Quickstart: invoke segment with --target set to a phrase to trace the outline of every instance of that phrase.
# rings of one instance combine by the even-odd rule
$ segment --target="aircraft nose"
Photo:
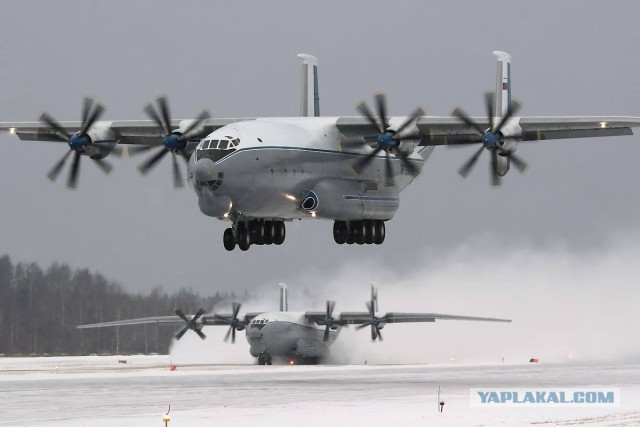
[[[218,179],[218,175],[214,162],[209,159],[205,158],[203,159],[199,159],[195,164],[194,173],[194,177],[195,181],[200,182],[205,182],[214,181]]]

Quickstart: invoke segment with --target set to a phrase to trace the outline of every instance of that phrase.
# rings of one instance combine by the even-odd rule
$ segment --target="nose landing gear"
[[[232,227],[226,229],[223,235],[223,242],[224,246],[227,251],[233,251],[237,245],[242,251],[247,251],[251,245],[272,245],[270,244],[280,245],[284,243],[286,235],[286,229],[284,221],[274,220],[253,220],[234,223]]]
[[[334,241],[339,244],[381,244],[385,241],[385,222],[381,220],[363,220],[359,221],[334,221],[333,232]]]

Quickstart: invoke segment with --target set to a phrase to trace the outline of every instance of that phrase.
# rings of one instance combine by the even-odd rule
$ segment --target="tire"
[[[382,244],[385,240],[386,232],[385,222],[381,220],[377,220],[374,224],[375,232],[374,243],[378,245]]]
[[[347,242],[348,230],[345,222],[341,221],[334,221],[333,229],[333,233],[334,241],[338,244],[343,244]]]
[[[269,245],[273,244],[274,240],[274,222],[272,221],[265,221],[264,226],[264,231],[263,244],[268,245]]]
[[[375,235],[375,221],[370,220],[366,220],[365,222],[364,220],[364,243],[368,244],[372,244],[374,243]]]
[[[250,235],[245,227],[238,227],[238,231],[237,242],[239,248],[243,251],[247,251],[249,248],[251,244],[250,237]]]
[[[274,242],[276,245],[280,245],[285,242],[286,234],[286,230],[285,225],[283,221],[276,221],[274,224]]]
[[[224,246],[227,251],[233,251],[235,248],[236,244],[232,229],[231,228],[227,228],[224,232],[223,237],[223,242]]]
[[[264,224],[258,221],[251,221],[249,228],[251,240],[251,243],[261,245],[264,241]]]
[[[364,221],[355,221],[351,224],[352,228],[352,232],[354,243],[361,245],[364,244],[365,237],[364,232],[365,234],[365,228]]]

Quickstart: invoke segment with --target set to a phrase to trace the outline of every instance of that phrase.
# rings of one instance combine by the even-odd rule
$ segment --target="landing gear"
[[[258,357],[258,364],[261,365],[272,365],[272,360],[271,356],[268,353],[264,352],[266,353],[261,353]]]
[[[286,229],[284,221],[256,220],[239,222],[232,227],[226,229],[223,235],[223,242],[224,246],[227,251],[233,251],[237,245],[242,251],[247,251],[251,245],[269,245],[273,244],[280,245],[284,243],[286,235]]]
[[[334,241],[338,244],[382,244],[385,239],[385,222],[381,220],[362,220],[358,221],[334,221],[333,232]]]

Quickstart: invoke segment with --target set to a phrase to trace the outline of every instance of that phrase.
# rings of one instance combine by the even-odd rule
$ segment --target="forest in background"
[[[172,315],[176,308],[180,308],[186,313],[195,313],[200,307],[208,311],[220,306],[226,308],[235,300],[242,302],[248,298],[246,293],[240,296],[227,292],[204,297],[195,292],[184,288],[168,295],[160,286],[145,294],[126,292],[121,285],[87,269],[73,269],[67,264],[55,263],[45,269],[34,263],[18,263],[14,265],[9,256],[5,255],[0,258],[0,355],[10,356],[43,355],[63,355],[167,353],[173,336],[179,328],[170,326],[158,326],[154,324],[90,329],[76,329],[77,325],[140,317]]]

